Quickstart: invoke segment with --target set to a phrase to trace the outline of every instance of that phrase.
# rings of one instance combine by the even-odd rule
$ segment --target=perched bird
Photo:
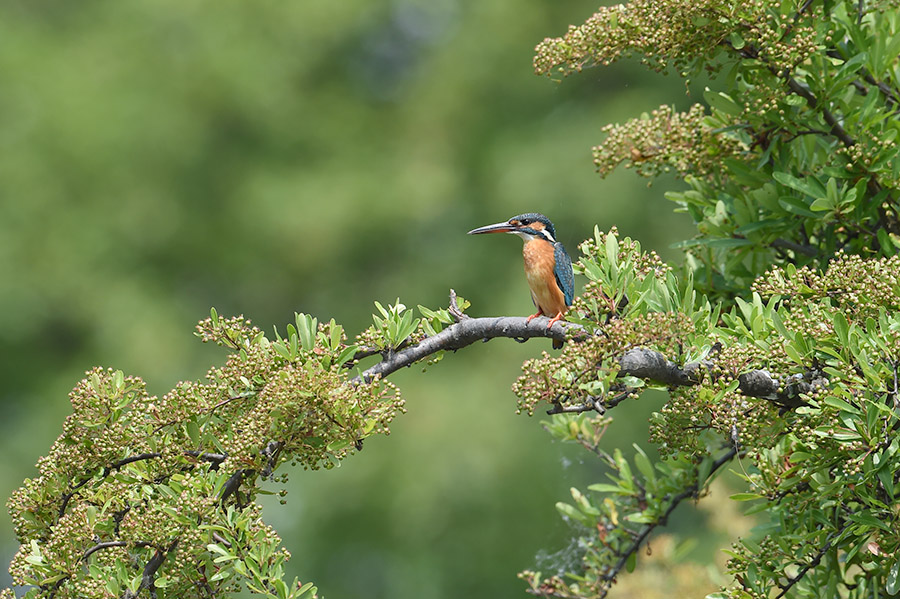
[[[538,311],[528,318],[528,322],[541,315],[549,317],[548,329],[555,322],[562,320],[573,300],[574,294],[574,278],[571,260],[562,243],[556,240],[554,224],[545,216],[538,213],[527,213],[513,217],[507,221],[473,229],[467,234],[508,233],[520,236],[524,240],[523,253],[525,274],[530,288],[533,302]],[[553,347],[557,349],[562,348],[562,341],[554,340]]]

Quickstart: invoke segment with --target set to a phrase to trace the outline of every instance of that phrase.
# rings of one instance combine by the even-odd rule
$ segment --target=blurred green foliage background
[[[466,230],[531,210],[548,214],[573,256],[594,225],[611,226],[676,260],[668,245],[690,235],[690,223],[662,198],[665,182],[654,187],[626,172],[601,181],[591,166],[590,146],[600,141],[600,127],[667,103],[687,106],[683,81],[651,74],[634,62],[556,82],[531,73],[533,45],[593,13],[593,0],[343,0],[339,2],[129,0],[6,0],[0,6],[0,303],[2,494],[8,497],[55,438],[68,411],[67,393],[88,367],[102,364],[145,377],[152,393],[163,394],[178,380],[199,378],[224,355],[194,339],[191,328],[214,304],[222,315],[242,313],[267,330],[292,320],[294,310],[336,319],[353,332],[368,326],[374,300],[445,307],[450,286],[472,302],[472,315],[529,314],[532,308],[521,268],[520,243],[509,237],[467,238]],[[414,369],[394,377],[407,398],[409,413],[397,421],[390,438],[374,439],[336,471],[293,473],[286,507],[271,501],[264,515],[284,536],[296,575],[317,582],[325,597],[498,597],[522,592],[515,572],[533,566],[549,571],[567,557],[538,554],[564,547],[567,532],[552,505],[599,471],[572,449],[553,445],[536,418],[517,416],[510,387],[523,361],[551,344],[494,341],[451,356],[424,375]],[[662,401],[649,399],[623,409],[607,439],[612,446],[646,441],[646,415]],[[0,519],[4,563],[17,548],[7,516]]]

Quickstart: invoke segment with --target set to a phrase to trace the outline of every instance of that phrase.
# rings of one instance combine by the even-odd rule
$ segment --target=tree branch
[[[832,134],[842,142],[846,147],[850,147],[856,144],[856,142],[843,127],[840,121],[828,108],[819,105],[819,101],[815,96],[806,86],[789,76],[785,76],[784,79],[789,89],[797,95],[805,99],[810,109],[819,111],[825,121],[831,128]]]
[[[826,385],[827,378],[817,370],[811,370],[804,374],[795,374],[784,381],[775,378],[765,369],[753,369],[738,375],[739,386],[737,390],[744,396],[767,400],[778,405],[784,409],[792,409],[803,405],[801,395],[810,393]],[[700,383],[712,364],[705,362],[691,362],[681,367],[656,350],[640,347],[629,350],[619,358],[620,368],[620,376],[629,375],[666,384],[670,386],[692,386]]]
[[[83,562],[94,553],[100,550],[113,547],[125,547],[129,546],[140,547],[144,547],[153,546],[152,543],[145,541],[134,541],[132,542],[119,540],[121,541],[106,541],[97,543],[84,552],[81,558]]]
[[[603,574],[603,578],[609,583],[613,582],[632,556],[636,553],[655,529],[660,525],[665,526],[669,517],[683,500],[696,495],[706,482],[699,479],[672,497],[666,510],[655,522],[646,524],[636,536],[625,552],[620,554],[620,559],[608,571]],[[738,451],[736,447],[731,447],[728,451],[713,462],[708,476],[710,476],[736,456]]]
[[[141,453],[117,461],[103,467],[101,471],[101,478],[108,476],[112,471],[117,470],[128,464],[135,463],[141,461],[155,459],[162,457],[162,453]],[[67,491],[63,493],[61,503],[58,512],[58,517],[62,518],[66,511],[68,503],[78,490],[92,480],[95,475],[87,475]],[[193,457],[213,463],[215,468],[228,457],[223,454],[208,453],[194,450],[188,450],[183,452],[184,455]]]
[[[857,143],[843,127],[840,121],[827,107],[820,105],[818,98],[804,85],[792,77],[788,72],[780,71],[767,61],[761,57],[758,48],[752,45],[748,45],[740,49],[734,47],[729,40],[722,43],[742,57],[762,61],[773,75],[783,80],[790,90],[795,94],[804,99],[811,110],[819,112],[825,121],[831,128],[831,134],[841,141],[844,146],[850,147]]]
[[[699,383],[702,379],[702,365],[696,362],[680,367],[660,352],[648,348],[638,347],[627,351],[619,359],[620,369],[620,376],[628,375],[643,379],[647,379],[673,386],[689,386]]]
[[[137,591],[133,594],[131,590],[126,590],[125,594],[123,595],[124,599],[134,599],[140,594],[142,590],[147,589],[152,597],[156,598],[156,590],[154,585],[156,573],[164,562],[166,557],[178,545],[178,539],[174,539],[167,548],[157,548],[154,554],[144,567],[142,574],[142,579]]]
[[[810,245],[805,245],[793,242],[782,238],[778,238],[771,242],[770,246],[777,249],[786,249],[811,257],[816,257],[818,254],[818,250],[814,247]]]
[[[385,377],[402,368],[408,366],[440,351],[457,350],[479,341],[485,341],[499,337],[517,339],[528,339],[536,337],[565,340],[567,330],[582,330],[581,326],[563,322],[558,322],[547,328],[548,318],[544,317],[535,318],[529,322],[525,317],[486,317],[484,318],[465,318],[416,344],[395,352],[354,378],[351,382],[370,382],[378,377]]]
[[[795,576],[788,578],[785,585],[779,585],[781,592],[777,595],[775,599],[780,599],[786,595],[796,583],[800,581],[808,572],[819,564],[824,556],[830,549],[835,540],[845,529],[846,525],[840,529],[834,531],[828,535],[825,542],[813,558],[800,569]]]
[[[847,131],[842,124],[843,119],[835,115],[828,107],[824,105],[808,87],[790,75],[789,71],[781,71],[759,55],[759,49],[751,44],[740,49],[735,48],[729,40],[722,43],[744,58],[760,60],[775,77],[782,79],[792,92],[805,100],[810,110],[818,112],[831,129],[831,134],[835,137],[847,148],[855,146],[857,142]],[[878,211],[880,228],[893,233],[897,233],[898,225],[896,215],[891,216],[883,207],[879,206]],[[876,195],[883,190],[882,184],[875,178],[874,173],[870,173],[873,175],[868,184],[868,189],[872,195]]]
[[[565,340],[567,332],[585,332],[582,326],[573,323],[558,322],[548,329],[546,316],[529,321],[524,317],[487,317],[483,318],[467,318],[449,326],[437,334],[392,354],[351,380],[355,384],[382,378],[440,351],[457,350],[477,342],[497,338],[527,339],[538,337]],[[659,351],[643,347],[636,347],[627,351],[618,358],[621,376],[630,376],[665,384],[673,387],[698,385],[711,368],[710,362],[693,362],[680,366]],[[801,396],[824,386],[826,379],[820,372],[812,370],[803,375],[797,374],[785,381],[773,378],[767,370],[755,369],[740,374],[738,391],[745,396],[768,400],[785,409],[793,409],[803,404]],[[609,402],[604,403],[595,397],[589,406],[563,409],[559,408],[556,412],[596,410],[598,404],[605,408],[613,407]]]

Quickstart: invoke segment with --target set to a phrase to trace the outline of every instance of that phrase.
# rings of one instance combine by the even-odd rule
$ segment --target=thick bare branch
[[[127,590],[123,596],[126,599],[134,599],[140,595],[141,591],[147,589],[151,597],[157,597],[156,590],[154,583],[157,571],[162,565],[168,554],[174,550],[178,543],[178,539],[174,539],[166,549],[158,548],[154,554],[144,567],[142,575],[142,580],[137,592],[133,593],[131,590]]]
[[[584,332],[580,325],[560,322],[547,329],[547,318],[541,317],[528,322],[525,317],[495,317],[491,318],[467,318],[449,326],[438,334],[391,354],[355,378],[352,382],[371,381],[378,377],[385,377],[400,369],[422,360],[440,351],[457,350],[477,342],[497,338],[510,338],[521,340],[539,337],[564,340],[568,331]],[[644,347],[637,347],[629,350],[619,357],[620,376],[628,375],[674,387],[698,385],[708,373],[710,363],[694,362],[681,366],[660,352]],[[784,408],[795,408],[803,404],[800,394],[806,394],[824,386],[827,382],[822,374],[811,370],[807,375],[797,375],[785,381],[774,378],[768,371],[757,369],[739,374],[739,392],[746,396],[768,400]],[[585,411],[580,409],[573,409],[569,411]]]
[[[680,367],[660,352],[648,348],[639,347],[626,351],[619,359],[621,374],[654,381],[672,386],[689,386],[699,383],[702,378],[701,367],[699,363],[695,363]]]
[[[408,366],[440,351],[461,349],[478,341],[485,341],[499,337],[517,339],[527,339],[538,337],[566,340],[566,330],[582,330],[580,326],[558,321],[548,329],[547,324],[549,320],[545,317],[536,318],[528,322],[525,317],[486,317],[484,318],[467,318],[449,326],[437,334],[427,338],[419,343],[393,353],[380,362],[364,371],[356,380],[372,381],[377,377],[385,377],[402,368]]]

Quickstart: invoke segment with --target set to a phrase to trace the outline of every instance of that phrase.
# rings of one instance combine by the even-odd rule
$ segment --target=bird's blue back
[[[571,307],[574,297],[574,275],[571,260],[562,243],[557,241],[554,245],[554,258],[555,262],[554,271],[556,281],[564,296],[566,305]]]

